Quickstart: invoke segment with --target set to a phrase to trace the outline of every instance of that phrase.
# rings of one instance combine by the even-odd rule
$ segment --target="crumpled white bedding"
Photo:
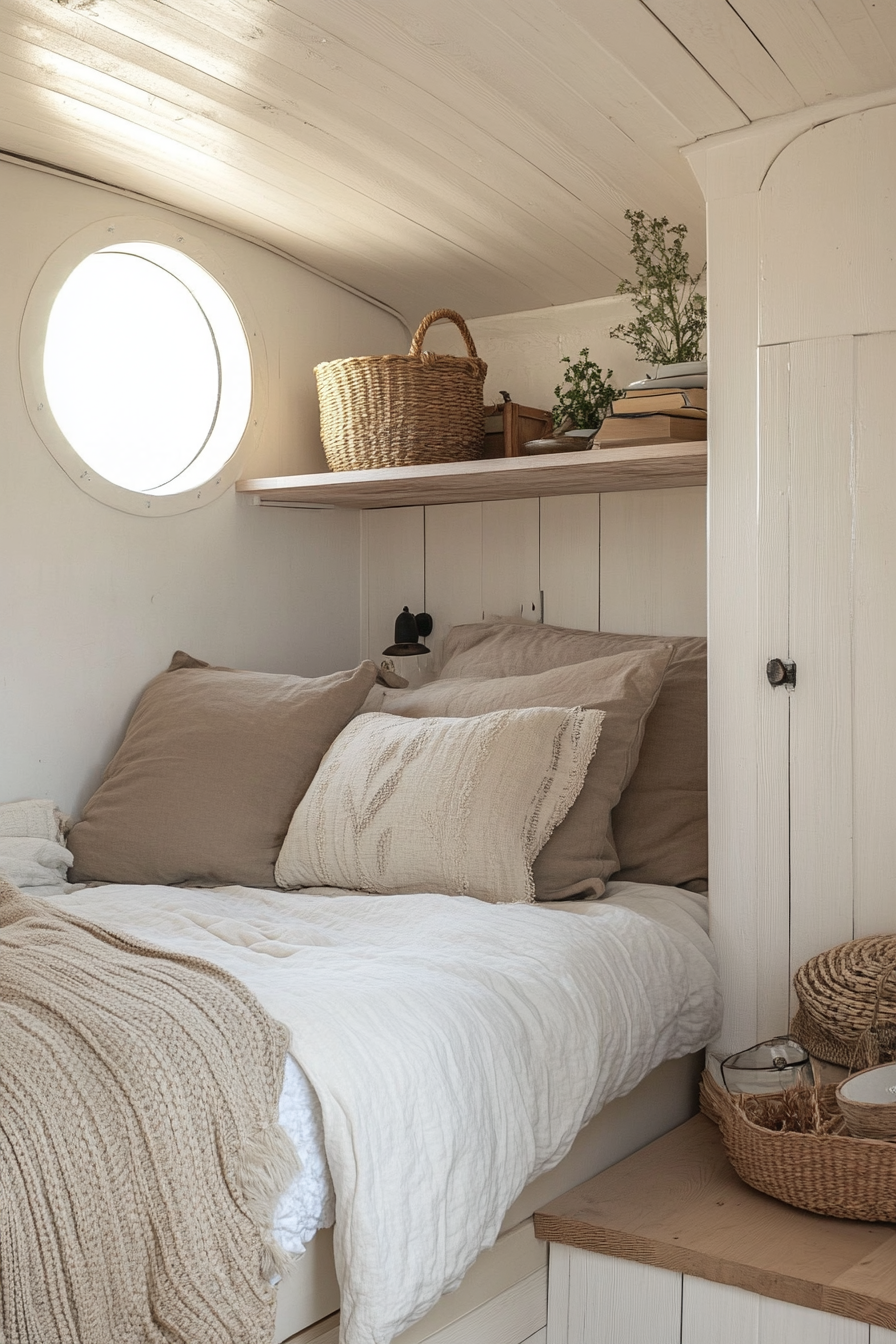
[[[565,1156],[581,1126],[606,1102],[631,1090],[657,1063],[697,1050],[716,1033],[721,1011],[713,948],[688,909],[699,910],[701,898],[663,888],[616,889],[602,902],[566,902],[558,906],[498,905],[434,895],[373,897],[349,893],[278,893],[232,888],[219,892],[110,885],[52,899],[84,916],[176,950],[204,957],[236,974],[291,1032],[291,1049],[321,1106],[327,1163],[336,1195],[336,1257],[342,1292],[342,1336],[346,1344],[386,1344],[457,1284],[481,1250],[495,1241],[504,1213],[526,1184]],[[317,1215],[309,1198],[287,1234],[303,1241]],[[312,1125],[304,1160],[314,1163]]]
[[[335,1216],[335,1194],[325,1153],[323,1120],[320,1103],[305,1074],[292,1057],[288,1054],[284,1074],[284,1083],[279,1102],[279,1121],[293,1142],[299,1162],[299,1169],[288,1188],[282,1194],[275,1210],[273,1232],[278,1243],[288,1252],[300,1255],[316,1232],[333,1224]]]

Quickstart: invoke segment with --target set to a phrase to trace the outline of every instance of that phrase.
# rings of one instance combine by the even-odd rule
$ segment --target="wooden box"
[[[518,457],[522,455],[523,444],[530,440],[548,437],[553,433],[552,412],[508,401],[485,407],[485,447],[483,457],[489,458]]]

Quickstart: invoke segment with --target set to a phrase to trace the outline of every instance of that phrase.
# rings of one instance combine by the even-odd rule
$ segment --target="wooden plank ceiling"
[[[0,0],[0,148],[153,197],[261,239],[400,310],[413,325],[426,309],[447,304],[475,317],[613,294],[619,277],[630,272],[625,208],[638,208],[688,223],[693,259],[703,261],[702,198],[679,147],[713,133],[830,98],[896,86],[896,0],[356,0]]]

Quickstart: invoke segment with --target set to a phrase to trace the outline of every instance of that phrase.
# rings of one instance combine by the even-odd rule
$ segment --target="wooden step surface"
[[[535,1234],[542,1239],[669,1269],[856,1320],[896,1330],[896,1226],[828,1218],[795,1209],[742,1184],[728,1162],[716,1125],[699,1115],[627,1159],[545,1206],[535,1214]]]

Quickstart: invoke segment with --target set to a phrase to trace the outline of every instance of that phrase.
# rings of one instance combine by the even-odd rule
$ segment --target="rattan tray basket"
[[[834,1132],[842,1123],[832,1085],[764,1096],[729,1094],[706,1072],[701,1080],[701,1108],[719,1127],[730,1162],[743,1182],[788,1204],[823,1215],[867,1221],[896,1222],[896,1144]],[[819,1131],[769,1128],[767,1124],[777,1122],[794,1123],[794,1112],[802,1110]],[[804,1095],[797,1100],[792,1096],[798,1091]]]
[[[416,331],[408,354],[350,358],[322,363],[314,367],[319,398],[322,441],[329,466],[335,472],[474,460],[483,456],[485,425],[483,388],[488,365],[479,359],[470,333],[461,316],[452,310],[440,309],[427,314]],[[460,327],[469,355],[455,356],[422,351],[423,341],[430,324],[445,317]]]

